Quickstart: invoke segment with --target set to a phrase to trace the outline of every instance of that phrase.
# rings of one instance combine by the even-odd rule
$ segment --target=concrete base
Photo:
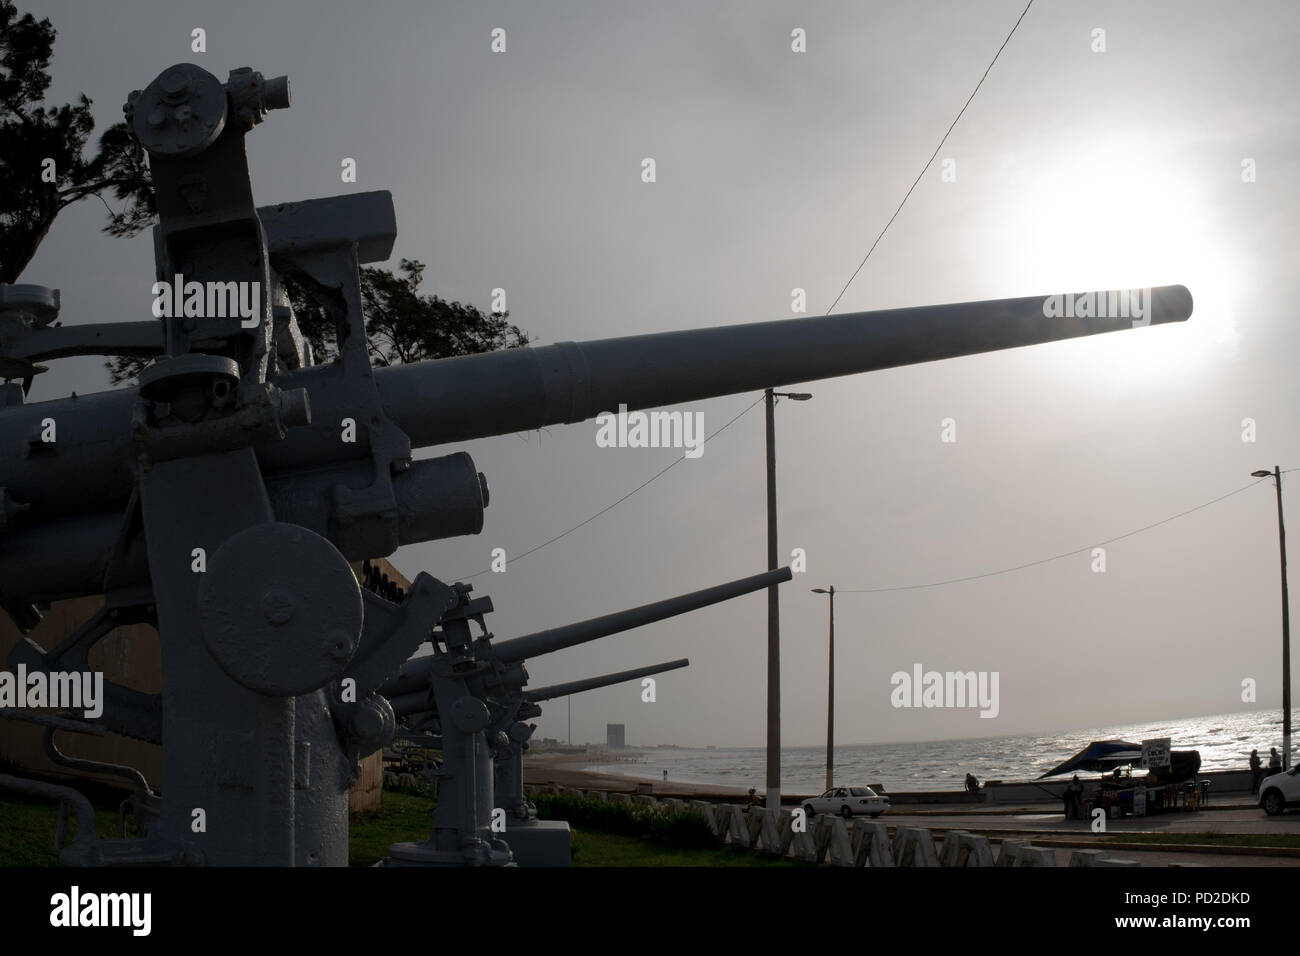
[[[518,821],[508,821],[504,839],[511,849],[515,864],[524,867],[567,867],[571,865],[570,827],[567,821],[548,820]]]
[[[512,855],[501,840],[494,839],[491,846],[480,844],[473,850],[438,850],[431,839],[422,843],[410,842],[397,843],[389,845],[387,858],[375,865],[385,867],[418,866],[442,866],[453,867],[476,866],[506,866],[513,865]]]

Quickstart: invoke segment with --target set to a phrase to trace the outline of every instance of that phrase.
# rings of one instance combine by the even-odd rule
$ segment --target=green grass
[[[379,811],[361,811],[350,815],[349,866],[371,866],[387,856],[388,845],[398,842],[424,841],[432,831],[432,811],[435,805],[427,796],[420,796],[408,790],[384,790],[383,805]]]
[[[5,800],[0,800],[0,867],[25,866],[58,866],[59,862],[54,843],[58,812],[58,804],[52,801],[33,798],[7,792]],[[118,803],[95,801],[96,829],[99,837],[114,838],[119,836]],[[78,831],[75,813],[70,813],[67,838],[69,844]],[[128,816],[127,829],[129,835],[135,832],[133,822]]]
[[[727,848],[689,849],[664,846],[639,837],[598,832],[590,829],[573,829],[574,865],[588,867],[776,867],[812,865],[788,859],[777,859],[755,852]],[[431,832],[433,803],[428,797],[409,792],[385,790],[382,809],[351,814],[350,837],[350,866],[370,866],[385,857],[390,843],[425,840]],[[9,794],[0,803],[0,867],[23,866],[58,866],[53,842],[58,805],[50,801],[32,800]],[[95,801],[97,832],[102,837],[117,837],[117,804],[106,799]],[[76,832],[75,814],[69,825],[69,840]]]
[[[665,846],[639,837],[600,832],[587,828],[572,828],[573,862],[575,866],[606,867],[737,867],[804,866],[811,865],[788,859],[776,859],[757,852],[733,850],[729,848],[689,849]],[[430,835],[432,800],[409,791],[384,790],[382,810],[352,813],[350,832],[350,865],[355,866],[370,866],[387,856],[388,845],[395,842],[422,841]]]
[[[1180,833],[1149,833],[1115,834],[1105,837],[1106,841],[1163,845],[1209,845],[1250,848],[1265,847],[1300,848],[1300,833],[1228,833],[1218,832]]]
[[[721,843],[710,829],[705,817],[694,810],[672,810],[662,804],[648,806],[551,794],[539,794],[533,797],[540,819],[568,821],[573,827],[596,832],[644,839],[658,845],[690,849],[714,849]]]

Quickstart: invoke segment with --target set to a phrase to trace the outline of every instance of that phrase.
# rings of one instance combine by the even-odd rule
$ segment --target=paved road
[[[1162,867],[1177,864],[1184,866],[1196,864],[1208,867],[1300,867],[1300,858],[1226,854],[1203,854],[1165,850],[1137,851],[1124,848],[1111,850],[1108,855],[1114,858],[1125,860],[1136,860],[1142,867]],[[1057,866],[1068,866],[1072,849],[1054,848]],[[1295,877],[1288,877],[1287,881],[1293,881]]]
[[[1104,847],[1105,838],[1128,833],[1229,833],[1252,834],[1265,833],[1300,834],[1300,812],[1291,811],[1278,817],[1269,817],[1256,807],[1244,804],[1190,812],[1172,812],[1141,818],[1107,819],[1105,834],[1094,834],[1085,821],[1066,820],[1057,804],[1043,804],[1000,811],[987,807],[970,810],[957,810],[947,807],[901,807],[880,818],[891,826],[962,829],[996,837],[1022,832],[1029,839],[1041,834],[1039,840],[1064,839],[1094,842]],[[1135,859],[1144,866],[1163,866],[1175,863],[1222,867],[1233,866],[1300,867],[1300,857],[1185,852],[1164,849],[1140,850],[1117,848],[1110,855],[1123,859]],[[1057,865],[1067,865],[1073,848],[1056,847]]]
[[[968,829],[975,833],[985,830],[1016,830],[1067,833],[1082,836],[1093,835],[1088,821],[1066,820],[1060,808],[1052,803],[1023,808],[1013,808],[1003,813],[989,813],[987,807],[977,811],[955,811],[944,808],[923,808],[901,807],[880,818],[893,825]],[[1216,832],[1221,833],[1267,833],[1300,834],[1300,812],[1290,811],[1278,817],[1269,817],[1257,808],[1244,805],[1237,807],[1186,812],[1169,812],[1141,818],[1126,817],[1105,820],[1107,834],[1131,832],[1184,833]]]

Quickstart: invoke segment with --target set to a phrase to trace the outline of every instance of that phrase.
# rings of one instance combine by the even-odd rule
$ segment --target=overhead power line
[[[988,77],[989,71],[993,69],[993,64],[996,64],[997,58],[1001,56],[1007,44],[1011,42],[1011,36],[1015,36],[1015,30],[1020,26],[1025,14],[1030,12],[1030,8],[1034,4],[1034,0],[1031,0],[1021,12],[1010,32],[1002,42],[1002,46],[997,48],[997,51],[988,65],[979,81],[971,91],[971,95],[966,97],[966,102],[948,127],[935,150],[917,175],[917,179],[912,183],[910,188],[904,196],[901,203],[898,203],[898,208],[894,209],[893,216],[889,217],[889,221],[885,223],[884,229],[881,229],[876,241],[871,243],[871,248],[868,248],[867,255],[863,256],[862,261],[849,277],[849,281],[844,283],[844,289],[840,289],[840,294],[835,296],[835,302],[831,303],[831,308],[828,308],[827,315],[839,304],[841,299],[857,277],[859,272],[862,272],[862,267],[867,264],[867,259],[870,259],[872,253],[879,244],[884,235],[902,210],[914,189],[917,189],[917,184],[932,164],[941,149],[948,140],[949,135],[962,117],[962,113],[965,113],[971,102],[984,84],[984,79]],[[555,544],[555,542],[570,535],[578,529],[592,522],[600,516],[620,505],[635,494],[667,473],[681,464],[682,458],[677,458],[665,468],[656,472],[623,496],[592,515],[555,536],[543,541],[539,545],[535,545],[522,553],[515,555],[510,561],[519,561],[520,558],[526,558],[529,554],[533,554],[549,545]],[[759,398],[753,404],[747,407],[738,415],[713,434],[707,437],[705,441],[712,440],[710,439],[724,430],[726,428],[756,405],[764,399]],[[468,580],[472,578],[479,578],[491,570],[491,568],[483,568],[485,569],[460,580]]]
[[[836,588],[836,593],[878,593],[924,589],[978,580],[1023,570],[1081,554],[1125,539],[1155,528],[1196,512],[1241,493],[1273,477],[1269,475],[1189,509],[1148,525],[1102,541],[1095,542],[1073,550],[1023,564],[983,573],[921,584],[873,588],[849,589]]]
[[[549,539],[510,558],[511,561],[517,561],[542,549],[551,544],[556,542],[600,517],[628,499],[685,460],[683,455],[674,459],[671,463],[619,498],[575,525]],[[753,408],[763,401],[763,395],[757,399],[703,440],[706,444],[737,421]],[[468,580],[490,572],[489,568],[456,580]]]
[[[1008,44],[1033,4],[1034,0],[1030,0],[1000,46],[969,96],[900,202],[851,276],[826,312],[828,316],[838,304],[898,215],[946,142],[949,136],[976,95],[1002,52]]]

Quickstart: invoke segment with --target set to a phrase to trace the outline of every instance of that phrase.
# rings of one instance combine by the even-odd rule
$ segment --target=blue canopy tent
[[[1072,772],[1083,771],[1104,773],[1118,767],[1135,764],[1142,760],[1142,744],[1119,740],[1109,741],[1094,741],[1078,753],[1053,769],[1041,775],[1040,779]]]

